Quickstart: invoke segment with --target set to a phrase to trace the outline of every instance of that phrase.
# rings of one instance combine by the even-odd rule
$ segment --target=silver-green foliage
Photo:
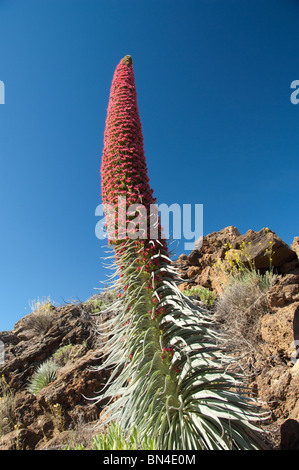
[[[39,366],[36,370],[31,378],[28,388],[29,391],[35,395],[44,387],[56,379],[56,373],[58,366],[56,362],[52,359],[48,359]]]
[[[136,426],[142,436],[150,436],[156,443],[158,449],[176,450],[181,449],[219,449],[223,450],[236,449],[258,449],[264,447],[256,424],[261,418],[260,412],[256,410],[255,402],[246,395],[242,378],[230,371],[231,360],[222,349],[220,336],[215,330],[210,312],[196,306],[179,291],[174,280],[175,273],[170,261],[164,255],[160,255],[161,262],[158,269],[150,274],[154,289],[154,295],[157,299],[156,309],[163,310],[163,315],[157,315],[151,310],[153,304],[146,288],[148,281],[147,273],[143,270],[137,270],[138,258],[129,244],[119,260],[121,277],[116,283],[118,288],[127,286],[123,297],[115,303],[114,308],[118,310],[121,304],[121,312],[106,323],[105,355],[100,369],[113,368],[112,373],[105,389],[97,399],[112,399],[105,415],[107,420],[116,420],[124,430],[129,430]],[[163,281],[155,282],[155,278],[163,277]]]

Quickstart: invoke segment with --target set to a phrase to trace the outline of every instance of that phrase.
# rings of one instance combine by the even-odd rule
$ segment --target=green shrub
[[[60,366],[61,366],[65,365],[71,356],[73,347],[72,343],[59,348],[53,355],[53,358],[56,363]]]
[[[86,305],[91,304],[93,307],[92,313],[97,313],[108,306],[114,302],[117,297],[117,292],[113,289],[107,289],[106,287],[105,291],[102,292],[93,296],[84,303],[88,304]]]
[[[155,445],[154,441],[146,436],[143,438],[141,438],[136,427],[127,435],[123,433],[119,425],[112,422],[109,426],[107,432],[94,437],[92,441],[92,449],[95,450],[155,450]]]
[[[156,450],[155,441],[147,436],[141,437],[136,427],[133,428],[129,434],[126,434],[122,431],[120,426],[114,422],[111,422],[107,428],[106,432],[102,432],[102,433],[92,438],[90,449],[93,450]],[[82,444],[78,444],[72,447],[68,446],[65,450],[86,450],[86,447]]]
[[[214,293],[208,289],[201,286],[197,286],[185,291],[184,289],[183,294],[185,295],[195,297],[199,297],[202,302],[209,306],[213,306],[214,303],[216,299],[216,297]]]
[[[52,359],[49,359],[43,363],[37,368],[32,377],[28,386],[28,390],[35,395],[44,387],[56,379],[56,373],[58,366],[56,362]]]
[[[85,341],[81,344],[68,344],[61,347],[54,353],[52,357],[53,357],[54,361],[60,366],[64,366],[68,361],[73,360],[79,357],[83,357],[81,356],[86,352],[87,348],[86,341]]]

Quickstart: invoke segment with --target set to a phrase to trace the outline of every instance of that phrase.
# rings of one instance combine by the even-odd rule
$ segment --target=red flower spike
[[[120,62],[116,68],[111,86],[104,137],[104,145],[101,170],[102,184],[102,202],[117,208],[119,196],[126,197],[126,209],[132,204],[141,204],[147,209],[147,236],[150,237],[150,205],[155,203],[152,190],[149,185],[149,181],[143,143],[142,127],[138,110],[134,71],[131,56],[125,56]],[[122,228],[118,228],[119,219],[116,215],[115,226],[117,239]],[[161,239],[165,252],[168,251],[165,241]],[[120,242],[113,240],[113,244],[116,245]],[[159,226],[159,239],[162,231]]]

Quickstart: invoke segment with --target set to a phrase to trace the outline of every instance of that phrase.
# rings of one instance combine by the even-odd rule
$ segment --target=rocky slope
[[[270,265],[274,274],[272,286],[265,293],[265,302],[259,312],[260,317],[259,336],[254,348],[243,346],[241,354],[244,358],[242,366],[250,372],[252,390],[271,412],[271,420],[266,428],[270,435],[275,449],[299,449],[299,360],[297,360],[296,346],[299,342],[299,237],[295,238],[291,247],[286,244],[273,232],[265,228],[258,232],[250,230],[243,236],[235,227],[228,227],[218,232],[211,233],[199,241],[200,249],[193,250],[189,256],[181,255],[177,262],[182,278],[181,290],[190,289],[199,285],[208,288],[220,297],[225,289],[226,277],[218,267],[219,261],[227,264],[232,259],[243,259],[244,264],[249,257],[250,263],[263,274],[268,270]]]
[[[64,444],[73,445],[79,442],[85,443],[95,431],[94,426],[98,421],[102,407],[90,399],[95,398],[105,383],[109,373],[102,373],[95,370],[100,361],[101,346],[97,330],[100,317],[92,314],[92,304],[70,304],[52,309],[52,319],[44,332],[37,332],[31,320],[32,313],[17,322],[13,331],[0,333],[0,338],[5,346],[5,362],[0,368],[3,396],[9,398],[5,401],[12,401],[9,410],[2,411],[2,418],[0,449],[32,449],[57,448]],[[57,370],[57,378],[35,395],[28,391],[29,381],[37,367],[68,345],[72,345],[68,355]]]
[[[101,322],[105,321],[101,314],[93,314],[94,305],[89,302],[53,307],[47,313],[49,322],[45,325],[37,324],[33,313],[19,320],[12,331],[0,333],[0,339],[5,345],[5,361],[0,367],[0,449],[55,449],[67,445],[71,447],[79,443],[88,445],[92,435],[99,432],[96,426],[100,421],[101,412],[105,404],[92,401],[104,386],[110,371],[98,372],[95,367],[99,365],[102,348],[100,336]],[[248,371],[251,389],[271,412],[271,417],[265,428],[271,440],[273,449],[299,449],[299,365],[294,344],[299,338],[299,237],[295,238],[291,248],[272,231],[263,228],[260,232],[248,231],[244,236],[234,227],[228,227],[218,232],[211,233],[197,242],[197,247],[188,255],[181,255],[176,262],[182,278],[181,290],[187,290],[198,285],[207,288],[219,299],[225,288],[226,279],[217,267],[219,262],[229,263],[230,259],[242,259],[245,264],[249,260],[244,247],[250,247],[250,261],[263,273],[269,269],[269,259],[275,276],[273,284],[265,293],[265,301],[261,310],[258,342],[254,348],[244,348],[242,367]],[[36,395],[28,390],[28,386],[37,367],[54,357],[58,364],[56,379],[39,391]]]

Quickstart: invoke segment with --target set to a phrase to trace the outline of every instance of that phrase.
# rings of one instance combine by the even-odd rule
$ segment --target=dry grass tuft
[[[31,301],[30,305],[32,312],[28,318],[27,323],[27,327],[34,330],[37,334],[45,333],[49,329],[53,322],[55,316],[54,313],[54,308],[49,297],[44,299],[39,299],[36,301]]]
[[[248,350],[252,351],[256,350],[260,341],[260,326],[263,315],[269,312],[269,308],[266,295],[273,282],[273,275],[269,272],[262,275],[253,270],[248,269],[241,272],[230,277],[222,295],[217,300],[215,306],[215,319],[221,325],[221,329],[225,332],[229,343],[234,350]]]

